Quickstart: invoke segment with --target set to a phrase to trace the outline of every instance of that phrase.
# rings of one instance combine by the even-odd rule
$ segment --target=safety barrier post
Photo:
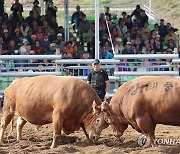
[[[117,90],[118,89],[121,82],[121,77],[119,75],[119,80],[115,80],[115,90]],[[119,67],[119,63],[116,63],[115,66],[115,72],[117,72]]]

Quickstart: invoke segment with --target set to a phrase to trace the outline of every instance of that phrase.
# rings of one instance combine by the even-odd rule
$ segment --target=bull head
[[[101,105],[101,111],[103,112],[105,121],[109,124],[112,124],[114,122],[112,118],[111,119],[111,114],[112,112],[111,107],[108,102],[104,101]]]
[[[91,130],[89,134],[89,136],[90,140],[94,141],[98,139],[102,130],[108,127],[108,123],[104,120],[104,116],[102,110],[101,112],[101,107],[97,105],[95,101],[94,100],[92,105],[93,111],[93,122]]]
[[[117,135],[118,138],[122,136],[125,130],[126,128],[127,130],[128,125],[122,122],[123,121],[119,118],[118,117],[120,116],[116,115],[119,113],[114,113],[111,106],[108,102],[104,101],[101,105],[101,111],[103,112],[104,116],[104,120],[112,127],[113,131],[116,131]]]

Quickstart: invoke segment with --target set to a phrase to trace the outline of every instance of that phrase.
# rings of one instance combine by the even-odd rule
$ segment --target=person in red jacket
[[[33,50],[36,54],[41,55],[45,53],[45,51],[44,47],[40,45],[40,41],[38,40],[35,41],[35,46],[34,44]]]

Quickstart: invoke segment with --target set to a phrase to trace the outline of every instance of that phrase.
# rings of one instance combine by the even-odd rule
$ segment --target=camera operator
[[[18,13],[21,13],[22,15],[23,9],[22,3],[21,5],[19,2],[19,0],[15,0],[15,3],[12,5],[11,10],[14,18],[17,18],[18,17]]]

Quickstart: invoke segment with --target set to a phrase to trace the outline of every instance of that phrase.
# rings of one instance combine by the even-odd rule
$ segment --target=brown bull
[[[140,77],[123,84],[117,91],[113,97],[110,103],[104,102],[101,107],[104,112],[106,121],[107,121],[112,125],[113,129],[117,131],[117,135],[118,137],[122,136],[124,131],[127,129],[128,125],[130,125],[136,130],[141,133],[146,134],[150,137],[150,140],[153,145],[155,137],[155,128],[157,124],[171,125],[176,126],[180,126],[180,79],[175,78],[168,76],[161,76],[157,77],[151,76],[146,77]]]
[[[80,79],[73,77],[60,77],[48,75],[44,76],[26,78],[15,80],[5,91],[4,100],[3,117],[1,121],[0,141],[3,142],[4,131],[16,113],[19,116],[17,120],[17,140],[21,140],[22,136],[22,129],[26,122],[29,122],[36,125],[42,125],[46,124],[53,123],[53,141],[51,147],[52,148],[56,147],[57,136],[61,135],[61,129],[67,134],[73,133],[75,131],[80,129],[81,126],[87,138],[94,141],[98,138],[104,126],[107,127],[107,125],[104,120],[103,115],[100,111],[100,107],[96,106],[101,104],[101,101],[95,91],[85,82]]]

